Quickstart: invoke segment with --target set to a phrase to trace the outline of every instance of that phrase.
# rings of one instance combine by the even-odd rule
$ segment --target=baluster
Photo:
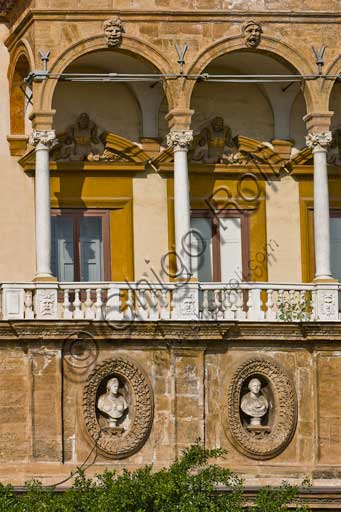
[[[69,299],[69,294],[70,290],[69,289],[65,289],[64,292],[63,311],[63,318],[67,320],[67,319],[71,319],[73,318],[73,314],[71,310],[71,303]]]
[[[95,305],[95,319],[98,320],[103,320],[103,307],[102,294],[102,290],[101,288],[97,288],[96,291],[96,301],[94,307]]]
[[[111,285],[108,290],[106,305],[105,310],[105,320],[111,321],[122,320],[123,318],[122,307],[121,296],[121,292],[120,288],[114,285]]]
[[[158,320],[159,318],[159,314],[158,307],[159,303],[158,296],[158,291],[152,288],[149,292],[149,320]]]
[[[237,298],[236,305],[236,319],[239,320],[245,320],[246,316],[245,312],[243,309],[243,291],[240,289],[236,290],[235,290]]]
[[[233,320],[234,318],[234,312],[231,308],[231,302],[230,297],[231,291],[227,290],[225,290],[224,293],[223,306],[224,316],[224,320]]]
[[[74,306],[74,319],[83,319],[84,317],[83,311],[81,309],[80,290],[81,289],[75,289],[75,299],[73,304]]]
[[[299,293],[299,306],[301,314],[300,316],[301,316],[300,320],[305,321],[307,321],[308,317],[307,310],[306,290],[301,290]]]
[[[95,312],[92,306],[93,306],[93,303],[91,299],[91,289],[86,289],[86,299],[84,304],[85,308],[85,319],[92,320],[96,319],[95,318]]]
[[[168,299],[170,291],[163,287],[161,291],[160,304],[160,316],[161,320],[168,320],[170,317],[170,312],[168,308],[169,304],[169,299]]]
[[[147,310],[147,304],[145,296],[145,290],[143,289],[136,289],[135,296],[135,306],[137,318],[139,320],[147,320],[148,313]]]
[[[223,309],[222,305],[223,301],[222,296],[223,291],[221,290],[215,290],[214,293],[215,314],[215,318],[218,320],[223,318]]]
[[[206,288],[203,292],[202,311],[202,319],[207,320],[210,318],[209,307],[209,300],[208,291]]]
[[[128,290],[128,294],[126,303],[126,307],[124,313],[124,318],[128,321],[132,320],[134,317],[133,305],[134,305],[133,301],[133,297],[132,290],[130,287]]]
[[[24,315],[25,319],[34,319],[33,302],[32,290],[26,290],[25,292],[24,311]]]
[[[261,294],[261,288],[253,288],[248,290],[248,298],[247,307],[248,305],[247,319],[255,321],[262,320],[264,319],[264,313],[261,308],[262,307]]]
[[[267,310],[266,314],[266,318],[268,321],[272,321],[276,320],[276,314],[275,301],[273,300],[274,290],[270,289],[267,289],[267,299],[266,306]]]

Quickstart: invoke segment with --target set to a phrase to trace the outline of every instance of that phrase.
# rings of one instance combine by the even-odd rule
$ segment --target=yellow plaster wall
[[[301,234],[299,200],[299,184],[290,177],[285,177],[280,181],[273,181],[266,184],[266,205],[267,235],[269,244],[272,240],[272,244],[275,248],[269,260],[269,264],[268,269],[270,282],[301,282],[302,275],[301,266]]]
[[[302,235],[301,239],[302,253],[302,278],[303,282],[308,282],[313,280],[315,271],[314,256],[314,244],[313,221],[313,181],[312,177],[301,181],[299,185],[300,203],[301,229]],[[330,209],[341,209],[341,178],[329,177],[329,193]]]
[[[167,200],[167,180],[158,174],[144,174],[133,179],[133,189],[134,205],[133,209],[134,227],[135,269],[135,276],[136,280],[143,278],[153,281],[157,281],[153,269],[159,276],[162,269],[161,264],[161,260],[168,250],[168,223]]]
[[[8,53],[3,43],[7,35],[7,30],[4,26],[0,25],[0,121],[0,178],[1,182],[0,193],[0,231],[1,235],[0,252],[0,281],[29,281],[33,279],[35,271],[35,244],[34,221],[34,180],[24,174],[23,170],[17,163],[17,159],[10,156],[8,143],[5,136],[10,133],[9,126],[10,121],[9,106],[9,86],[7,78],[8,60]]]

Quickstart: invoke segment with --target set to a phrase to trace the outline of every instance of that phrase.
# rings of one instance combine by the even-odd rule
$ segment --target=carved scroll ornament
[[[297,420],[297,398],[293,383],[288,375],[275,361],[265,358],[254,358],[246,361],[234,371],[228,386],[227,397],[223,421],[227,435],[232,443],[240,452],[253,459],[264,460],[273,458],[283,451],[289,444],[295,432]],[[258,413],[259,421],[255,422],[254,406],[260,405],[263,410]],[[251,390],[256,381],[264,383],[256,389]],[[249,390],[254,391],[254,395],[246,392]]]
[[[105,361],[95,368],[94,372],[90,375],[84,390],[84,416],[86,428],[92,440],[96,443],[99,450],[115,459],[125,458],[133,454],[143,446],[149,435],[153,420],[154,406],[153,393],[147,377],[143,370],[132,360],[119,357]]]

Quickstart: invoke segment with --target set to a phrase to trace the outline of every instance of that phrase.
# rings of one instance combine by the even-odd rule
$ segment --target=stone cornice
[[[198,21],[207,22],[214,20],[219,22],[224,21],[231,23],[242,23],[251,17],[258,19],[259,17],[263,22],[270,23],[288,23],[294,19],[296,23],[312,23],[320,25],[322,18],[324,24],[341,24],[341,12],[321,11],[304,11],[300,12],[282,11],[246,11],[232,10],[227,12],[222,10],[201,10],[193,11],[160,10],[157,12],[154,10],[144,10],[126,9],[122,10],[106,9],[91,9],[81,10],[59,9],[27,9],[26,13],[22,18],[15,22],[10,34],[5,43],[9,48],[25,32],[32,21],[54,21],[67,19],[69,21],[92,21],[97,20],[102,22],[109,16],[119,15],[122,21],[133,22],[155,22],[157,21],[198,23]]]
[[[164,345],[168,347],[176,346],[189,347],[216,348],[223,343],[233,344],[233,346],[244,345],[267,348],[279,345],[281,349],[287,349],[295,347],[329,350],[341,350],[341,322],[329,323],[311,322],[307,323],[225,322],[174,322],[170,321],[156,322],[120,322],[116,323],[106,322],[70,321],[1,321],[0,326],[0,345],[5,342],[34,341],[40,343],[50,341],[62,342],[81,333],[86,333],[97,341],[106,340],[114,341],[143,348]]]

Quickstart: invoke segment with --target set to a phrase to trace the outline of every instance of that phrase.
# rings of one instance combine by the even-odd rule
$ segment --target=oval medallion
[[[232,443],[239,451],[251,458],[262,460],[273,458],[287,447],[295,432],[297,420],[297,399],[294,386],[288,374],[273,360],[265,358],[254,358],[246,361],[234,372],[228,386],[228,396],[224,417],[226,432]]]
[[[99,449],[106,454],[116,459],[128,457],[137,451],[142,447],[149,435],[153,420],[154,407],[153,394],[148,378],[140,366],[132,360],[119,357],[108,360],[97,366],[88,379],[84,391],[84,417],[88,433]]]

